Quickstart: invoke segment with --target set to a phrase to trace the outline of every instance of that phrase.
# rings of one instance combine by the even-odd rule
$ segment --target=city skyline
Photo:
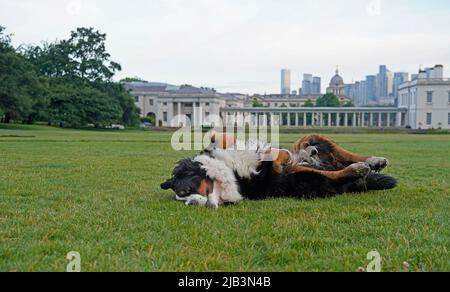
[[[52,0],[32,1],[1,0],[0,5],[0,17],[10,33],[14,34],[13,40],[14,46],[66,38],[70,31],[80,26],[91,26],[107,34],[107,45],[113,59],[122,65],[123,69],[115,79],[137,76],[150,81],[213,87],[222,92],[261,93],[279,93],[279,68],[288,68],[292,70],[293,89],[297,90],[300,85],[303,73],[311,72],[322,78],[322,92],[334,73],[334,69],[337,64],[346,82],[364,80],[368,72],[375,72],[379,64],[387,64],[393,72],[416,72],[421,64],[450,64],[450,40],[446,29],[450,15],[450,4],[443,0],[425,1],[345,0],[344,4],[340,1],[291,1],[247,0],[244,6],[241,1],[225,0],[210,1],[202,0],[133,1],[132,9],[123,14],[127,7],[117,2],[102,0]]]

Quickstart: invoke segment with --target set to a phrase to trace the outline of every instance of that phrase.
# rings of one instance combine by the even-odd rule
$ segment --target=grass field
[[[449,230],[450,198],[450,135],[366,134],[330,136],[352,151],[388,157],[392,163],[386,172],[398,178],[401,186],[392,191],[343,196],[327,200],[303,201],[288,199],[248,202],[215,210],[186,206],[174,201],[173,194],[159,190],[160,183],[168,177],[176,161],[195,153],[171,151],[170,132],[127,131],[123,133],[65,130],[36,126],[0,126],[0,271],[66,271],[66,254],[71,251],[80,252],[82,271],[354,271],[368,264],[367,253],[376,249],[383,258],[383,271],[403,271],[403,262],[408,261],[411,271],[450,271],[450,234]],[[291,133],[282,135],[282,144],[287,147],[301,135]]]

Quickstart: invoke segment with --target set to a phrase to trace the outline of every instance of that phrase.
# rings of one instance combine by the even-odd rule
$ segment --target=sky
[[[379,64],[386,64],[391,71],[417,73],[420,66],[429,67],[443,63],[447,77],[450,69],[450,1],[444,0],[207,0],[0,0],[0,25],[6,26],[8,31],[14,35],[13,40],[15,45],[34,44],[68,38],[70,31],[82,26],[93,27],[107,34],[107,48],[113,60],[120,63],[124,69],[114,78],[137,76],[149,81],[212,87],[222,92],[259,93],[280,93],[280,72],[282,68],[292,69],[292,89],[299,89],[304,72],[322,77],[323,90],[338,67],[346,83],[365,79],[366,75],[376,74]]]

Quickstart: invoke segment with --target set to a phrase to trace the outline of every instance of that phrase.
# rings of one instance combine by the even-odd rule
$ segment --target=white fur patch
[[[256,140],[250,140],[245,142],[241,141],[237,141],[235,145],[234,145],[228,149],[216,149],[211,153],[214,158],[218,160],[223,161],[225,164],[239,175],[239,177],[251,179],[250,178],[254,175],[258,174],[257,168],[258,168],[261,162],[261,154],[270,149],[270,145]]]
[[[185,202],[186,205],[193,205],[204,206],[206,205],[208,200],[207,198],[200,195],[192,195],[188,197],[182,197],[176,196],[176,199],[179,201]]]
[[[220,203],[236,203],[242,201],[243,199],[242,195],[239,192],[238,185],[233,170],[225,164],[225,162],[215,159],[205,155],[200,155],[193,160],[202,164],[202,168],[206,171],[207,176],[214,181],[214,189],[213,193],[214,197],[218,196]]]

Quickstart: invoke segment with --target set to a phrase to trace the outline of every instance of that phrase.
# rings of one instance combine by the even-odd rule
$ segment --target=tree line
[[[11,42],[11,35],[7,33],[5,27],[0,26],[0,121],[4,123],[19,122],[31,124],[39,121],[63,127],[84,127],[91,125],[98,127],[105,127],[115,123],[130,126],[139,124],[139,109],[135,106],[134,99],[121,84],[113,81],[115,74],[121,70],[121,65],[111,60],[106,48],[106,36],[93,28],[78,28],[71,32],[68,39],[37,45],[23,45],[18,48],[14,48]]]

